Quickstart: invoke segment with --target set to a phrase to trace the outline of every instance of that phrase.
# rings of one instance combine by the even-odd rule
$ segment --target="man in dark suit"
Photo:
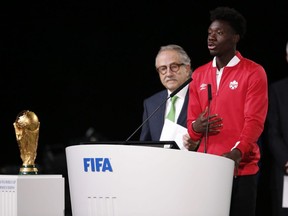
[[[192,71],[190,58],[184,50],[183,48],[177,45],[172,44],[161,47],[156,57],[155,64],[161,82],[166,89],[156,93],[148,98],[144,100],[143,106],[144,104],[143,121],[144,121],[153,113],[168,96],[187,80],[191,77]],[[166,102],[166,106],[161,106],[153,116],[143,125],[140,137],[140,141],[159,141],[161,136],[165,121],[165,119],[172,105],[170,99]],[[176,94],[177,98],[175,105],[176,109],[174,122],[186,128],[187,120],[188,90],[188,85]],[[195,150],[198,143],[192,141],[187,132],[183,137],[183,146],[189,150]]]
[[[268,150],[271,158],[270,163],[270,182],[272,209],[273,216],[288,216],[288,208],[282,208],[283,190],[283,181],[284,175],[288,175],[288,110],[288,78],[285,79],[275,82],[270,85],[269,94],[269,106],[267,119],[266,124],[266,132],[268,144]],[[286,47],[286,59],[288,63],[288,41]]]

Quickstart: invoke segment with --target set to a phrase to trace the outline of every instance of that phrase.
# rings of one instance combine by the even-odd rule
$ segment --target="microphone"
[[[212,99],[212,97],[211,84],[207,84],[208,90],[207,88],[208,92],[208,104],[207,117],[207,121],[205,134],[204,147],[204,153],[207,153],[207,144],[208,136],[209,128],[209,124],[210,108],[210,102]]]
[[[208,84],[208,101],[210,102],[212,99],[211,84]]]
[[[130,140],[137,131],[152,117],[161,107],[164,103],[166,103],[167,100],[175,95],[181,90],[188,84],[192,81],[192,77],[191,77],[187,80],[175,90],[156,108],[142,123],[126,140],[126,142]]]
[[[191,77],[187,80],[175,90],[170,94],[170,97],[173,97],[174,96],[188,84],[192,81],[192,77]]]

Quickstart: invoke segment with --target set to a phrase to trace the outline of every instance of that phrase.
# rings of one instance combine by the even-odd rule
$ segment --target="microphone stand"
[[[154,110],[145,120],[146,121],[143,121],[141,125],[126,139],[126,142],[130,140],[137,131],[154,115],[154,113],[156,113],[165,102],[166,104],[166,102],[171,96],[170,97],[171,93],[157,108],[157,109]]]
[[[206,85],[208,86],[208,104],[207,117],[207,121],[205,133],[204,146],[204,153],[207,153],[207,145],[208,139],[209,125],[210,109],[210,103],[212,99],[211,84]]]
[[[126,142],[130,140],[137,131],[152,117],[160,108],[164,103],[166,103],[167,100],[175,95],[181,90],[188,84],[192,81],[192,77],[191,77],[187,80],[180,86],[167,97],[153,112],[149,115],[135,131],[126,139]]]

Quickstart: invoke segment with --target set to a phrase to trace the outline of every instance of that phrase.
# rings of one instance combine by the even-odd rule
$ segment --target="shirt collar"
[[[184,100],[186,96],[187,90],[188,92],[188,86],[190,85],[187,85],[175,95],[179,96],[177,97],[183,99]],[[169,96],[172,92],[168,90],[168,94]]]
[[[232,67],[239,63],[240,61],[240,59],[235,55],[228,63],[226,66],[227,67]],[[212,66],[215,67],[216,67],[216,55],[213,59]]]

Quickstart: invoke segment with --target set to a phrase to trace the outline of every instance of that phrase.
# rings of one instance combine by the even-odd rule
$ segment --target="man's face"
[[[190,65],[184,65],[182,61],[180,59],[179,55],[176,51],[170,50],[165,50],[167,51],[163,51],[157,56],[156,61],[156,68],[158,69],[158,73],[162,84],[168,89],[172,92],[175,90],[182,84],[190,77]]]
[[[208,47],[209,50],[211,55],[215,56],[219,56],[224,55],[228,52],[229,53],[236,48],[236,45],[239,39],[239,35],[236,34],[229,24],[225,21],[219,20],[215,20],[215,21],[211,23],[208,29],[208,35],[207,39]]]

